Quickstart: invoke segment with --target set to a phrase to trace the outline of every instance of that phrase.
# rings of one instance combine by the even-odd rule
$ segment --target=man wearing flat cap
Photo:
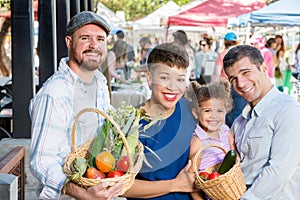
[[[105,20],[93,12],[83,11],[72,18],[67,26],[65,40],[69,56],[61,59],[57,70],[43,85],[43,86],[31,101],[29,110],[32,122],[32,128],[30,165],[31,169],[39,180],[41,184],[39,191],[39,199],[67,199],[71,197],[78,199],[111,199],[119,194],[123,186],[121,182],[107,189],[105,182],[91,187],[86,190],[78,186],[71,182],[67,183],[65,189],[67,195],[62,194],[62,191],[66,177],[62,169],[66,156],[70,154],[72,142],[71,134],[75,116],[83,109],[89,107],[104,111],[110,107],[109,93],[105,76],[98,70],[106,58],[107,52],[107,37],[110,31],[110,26]],[[85,143],[96,135],[99,128],[104,123],[104,118],[94,113],[86,113],[78,120],[76,132],[76,142],[77,146]]]

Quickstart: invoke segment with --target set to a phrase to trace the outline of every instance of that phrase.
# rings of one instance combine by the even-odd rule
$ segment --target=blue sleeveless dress
[[[189,101],[183,98],[181,98],[176,105],[175,111],[169,118],[159,121],[146,130],[140,132],[140,141],[146,146],[156,153],[159,159],[145,148],[144,152],[147,160],[153,168],[147,166],[144,162],[140,172],[137,176],[137,179],[148,180],[152,181],[159,180],[169,180],[175,178],[178,174],[186,165],[189,157],[190,143],[191,139],[196,126],[196,122],[189,108]],[[189,193],[170,193],[159,197],[149,198],[155,200],[187,200],[192,199]],[[141,131],[143,127],[150,122],[141,119],[140,124],[142,124]],[[137,198],[127,198],[128,200],[133,199],[139,199]]]

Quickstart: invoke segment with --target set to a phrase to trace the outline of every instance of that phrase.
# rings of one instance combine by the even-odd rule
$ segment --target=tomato
[[[213,172],[209,174],[209,179],[213,179],[221,175],[220,174],[219,172]]]
[[[127,172],[128,168],[129,168],[129,164],[127,156],[124,156],[120,158],[117,164],[117,167],[120,171]]]
[[[102,152],[100,152],[96,157],[96,167],[101,171],[106,173],[112,171],[115,167],[115,160],[113,156],[110,152],[104,151]]]
[[[208,172],[202,171],[200,173],[199,171],[199,176],[204,180],[208,180],[209,179],[209,175],[210,175]]]
[[[124,174],[125,173],[119,170],[115,170],[115,171],[110,172],[107,174],[107,178],[111,178],[123,176]]]
[[[94,167],[89,167],[86,171],[86,177],[89,178],[99,180],[105,178],[106,178],[105,174],[102,172],[98,170]]]

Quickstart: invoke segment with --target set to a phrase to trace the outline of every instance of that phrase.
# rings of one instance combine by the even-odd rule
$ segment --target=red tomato
[[[209,175],[210,175],[208,172],[202,171],[199,173],[199,176],[204,180],[208,180],[209,179]]]
[[[111,178],[123,176],[125,174],[123,172],[119,170],[115,170],[115,171],[110,172],[107,174],[107,178]]]
[[[213,173],[209,174],[209,179],[213,179],[221,175],[220,174],[219,172],[211,172]]]
[[[89,178],[98,180],[102,179],[106,177],[104,173],[98,170],[94,167],[89,167],[86,171],[86,177]]]
[[[128,156],[125,156],[121,157],[117,164],[118,171],[119,170],[124,172],[128,172],[127,171],[129,167],[129,163],[127,157]]]

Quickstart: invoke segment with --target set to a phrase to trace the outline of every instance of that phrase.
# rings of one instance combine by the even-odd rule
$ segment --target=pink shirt
[[[230,149],[229,138],[229,130],[230,130],[228,126],[224,124],[224,125],[221,126],[219,133],[219,138],[211,138],[198,124],[193,134],[199,138],[202,142],[203,147],[210,144],[216,144],[223,147],[227,151],[231,150]],[[199,170],[202,171],[218,163],[222,162],[225,156],[224,152],[220,149],[216,147],[212,147],[204,150],[200,155],[204,159],[201,159],[200,163]]]
[[[218,54],[218,55],[216,59],[216,64],[214,72],[215,77],[217,78],[221,77],[227,80],[228,80],[228,76],[227,76],[223,67],[223,59],[227,53],[228,51],[227,49],[223,51],[219,53]]]
[[[272,54],[268,48],[264,47],[260,49],[261,53],[263,56],[265,61],[268,65],[268,74],[270,78],[274,78],[274,67],[273,58]]]

